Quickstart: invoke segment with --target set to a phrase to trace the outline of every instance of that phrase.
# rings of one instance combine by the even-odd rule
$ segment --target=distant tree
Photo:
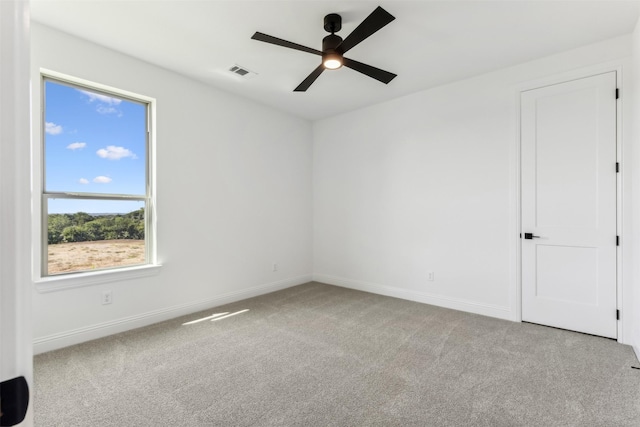
[[[137,210],[124,215],[124,216],[135,220],[142,221],[144,220],[144,208],[141,208]]]
[[[126,239],[142,240],[145,236],[145,229],[144,208],[125,214],[103,215],[95,216],[82,212],[71,214],[50,214],[48,218],[48,244],[75,242]]]
[[[63,230],[62,234],[63,238],[63,242],[67,243],[72,242],[83,242],[88,240],[86,232],[82,226],[74,225],[67,227]]]
[[[63,230],[67,227],[73,225],[71,216],[67,214],[50,214],[48,218],[48,244],[54,244],[59,243],[63,241]]]
[[[74,213],[73,219],[74,225],[82,225],[95,219],[93,216],[84,212],[79,212],[75,214]]]
[[[81,227],[81,228],[86,237],[87,241],[93,241],[104,240],[104,232],[103,228],[100,223],[96,220],[85,223]]]

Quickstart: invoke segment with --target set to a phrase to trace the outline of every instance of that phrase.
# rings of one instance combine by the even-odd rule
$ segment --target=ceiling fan
[[[378,6],[359,26],[344,39],[334,33],[341,30],[342,19],[340,15],[334,13],[326,15],[324,19],[324,29],[331,34],[323,38],[321,51],[258,32],[253,35],[252,39],[293,49],[318,55],[322,57],[322,63],[293,91],[300,92],[306,91],[325,69],[333,70],[345,66],[387,84],[397,75],[372,66],[346,58],[342,56],[348,51],[395,19],[392,15],[382,8]]]

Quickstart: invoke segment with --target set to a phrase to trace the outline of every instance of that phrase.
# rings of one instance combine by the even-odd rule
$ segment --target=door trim
[[[31,239],[30,218],[31,206],[30,175],[30,41],[29,0],[15,2],[0,2],[0,29],[3,39],[0,48],[0,103],[3,114],[0,118],[0,182],[2,186],[2,200],[0,204],[0,308],[0,381],[23,377],[20,381],[23,393],[25,382],[33,391],[32,334],[32,316],[31,309],[32,285],[30,271],[30,243]],[[20,425],[33,426],[33,405],[28,405],[25,419]],[[23,414],[19,413],[14,420],[19,419]]]
[[[522,322],[522,266],[521,239],[519,235],[521,231],[521,161],[521,93],[527,91],[609,72],[615,71],[617,86],[620,90],[620,97],[617,101],[616,118],[616,161],[620,163],[620,172],[616,178],[617,187],[616,192],[616,211],[617,222],[616,226],[617,234],[621,238],[620,245],[616,249],[616,277],[616,288],[617,308],[621,311],[621,316],[617,323],[617,342],[628,344],[630,337],[625,336],[625,331],[631,331],[632,327],[630,315],[625,316],[625,312],[630,314],[632,309],[625,304],[624,289],[627,283],[632,284],[631,280],[624,281],[623,278],[629,274],[625,269],[629,263],[624,263],[625,251],[632,237],[624,235],[624,219],[629,216],[624,213],[624,199],[625,181],[630,179],[630,173],[625,173],[625,166],[623,148],[623,136],[625,132],[623,125],[623,118],[629,111],[630,103],[624,103],[624,69],[630,66],[629,60],[619,60],[548,76],[525,82],[514,87],[514,114],[515,132],[511,155],[510,221],[509,228],[512,234],[510,238],[510,276],[512,285],[510,289],[510,305],[513,309],[513,321]]]

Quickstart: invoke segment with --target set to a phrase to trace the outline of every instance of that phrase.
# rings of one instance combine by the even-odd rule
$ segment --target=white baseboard
[[[433,305],[471,313],[483,315],[508,320],[513,320],[513,314],[509,308],[446,297],[439,296],[417,291],[365,282],[328,275],[313,273],[313,280],[319,282],[342,287],[378,294]]]
[[[633,345],[632,347],[635,353],[637,359],[640,364],[640,346],[636,345]]]
[[[214,307],[265,294],[306,283],[312,280],[312,275],[304,275],[260,285],[239,291],[225,293],[213,298],[174,306],[98,324],[37,338],[34,341],[34,355],[73,345],[156,323]]]

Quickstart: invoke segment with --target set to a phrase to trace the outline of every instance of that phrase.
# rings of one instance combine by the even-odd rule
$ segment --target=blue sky
[[[64,192],[145,195],[146,151],[146,109],[145,105],[50,81],[45,81],[45,187],[48,192]],[[58,200],[50,202],[49,213],[73,212],[104,213],[122,213],[137,209],[144,205],[139,203],[111,201]]]

